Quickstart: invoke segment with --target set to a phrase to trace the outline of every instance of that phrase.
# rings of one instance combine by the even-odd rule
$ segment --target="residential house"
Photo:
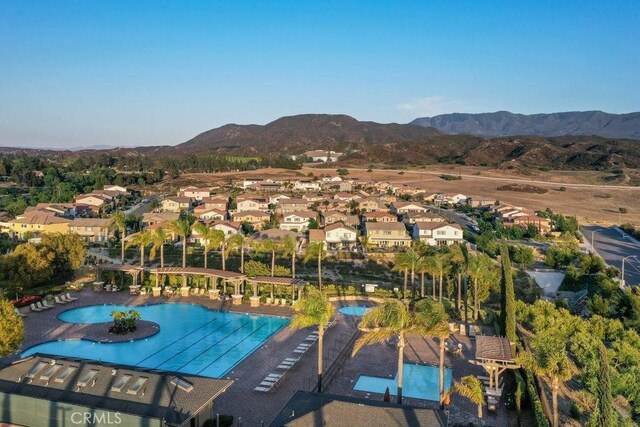
[[[142,223],[144,227],[152,226],[158,224],[164,224],[179,219],[179,212],[148,212],[143,214],[142,219]]]
[[[210,197],[211,193],[210,189],[206,188],[200,188],[193,186],[187,186],[189,187],[182,188],[178,191],[177,196],[180,197],[187,197],[193,200],[202,201],[202,200]]]
[[[210,224],[210,228],[222,231],[226,237],[232,236],[241,232],[241,222],[225,221],[216,221]]]
[[[294,231],[299,232],[307,230],[309,226],[310,221],[317,218],[317,213],[313,211],[299,211],[287,213],[283,215],[283,221],[280,222],[280,229]]]
[[[309,243],[322,243],[326,250],[325,230],[321,229],[311,229],[309,230],[308,231],[308,239]]]
[[[467,199],[466,204],[474,208],[490,208],[496,205],[497,200],[493,198],[486,198],[473,196],[469,196]]]
[[[334,223],[347,221],[348,216],[346,213],[335,211],[328,211],[320,213],[321,225],[326,226]]]
[[[393,214],[400,215],[405,214],[411,212],[427,212],[428,210],[421,203],[413,202],[407,202],[397,201],[391,203],[389,207],[390,212],[395,213]]]
[[[82,204],[100,208],[107,204],[113,203],[113,198],[106,195],[96,194],[90,193],[92,194],[83,194],[75,196],[75,202],[78,204]]]
[[[258,241],[263,240],[270,240],[278,242],[283,242],[286,238],[291,237],[297,240],[297,233],[291,231],[279,229],[270,229],[266,230],[257,232],[252,236],[252,240]]]
[[[518,226],[525,228],[531,225],[535,226],[539,233],[544,234],[551,231],[551,222],[546,218],[540,217],[533,211],[509,205],[501,205],[494,208],[494,211],[497,217],[502,220],[502,222],[505,227]]]
[[[343,178],[339,176],[333,176],[329,177],[323,177],[320,179],[322,183],[323,182],[329,182],[338,183],[343,181]]]
[[[467,202],[468,196],[459,193],[457,194],[434,193],[425,197],[425,200],[434,204],[446,204],[444,203],[455,205]]]
[[[377,198],[369,197],[370,198],[365,198],[358,200],[359,206],[358,206],[361,212],[374,212],[386,210],[386,208],[383,203],[380,202]]]
[[[325,240],[329,249],[342,250],[351,250],[356,247],[357,239],[357,232],[355,228],[341,223],[334,223],[324,228]]]
[[[251,197],[241,196],[236,199],[236,211],[240,212],[243,211],[257,210],[266,211],[269,209],[269,199],[264,197]]]
[[[127,195],[130,191],[125,187],[124,187],[117,185],[104,185],[103,188],[104,191],[108,191],[115,192],[119,193],[123,195]]]
[[[403,222],[409,225],[412,225],[417,222],[437,222],[441,223],[446,221],[444,218],[436,214],[429,212],[410,212],[403,215]]]
[[[307,210],[310,203],[306,200],[301,198],[290,198],[288,199],[282,199],[277,207],[277,211],[282,214],[299,211]]]
[[[290,199],[292,197],[282,194],[276,194],[269,196],[269,203],[273,205],[278,205],[282,200],[286,199]]]
[[[349,202],[349,201],[362,199],[363,198],[359,195],[353,193],[345,192],[339,192],[333,195],[333,199],[336,200],[344,202]]]
[[[32,211],[24,214],[12,220],[8,221],[6,226],[11,237],[13,238],[24,239],[29,235],[39,235],[43,233],[62,233],[64,234],[68,232],[68,227],[71,221],[70,219],[59,217],[50,212],[36,211]]]
[[[265,181],[264,179],[260,178],[245,178],[240,185],[244,189],[246,189],[253,185],[261,183]]]
[[[453,224],[434,222],[415,222],[412,228],[412,235],[414,239],[417,239],[431,246],[441,246],[450,245],[454,243],[463,241],[463,230],[459,224]]]
[[[193,212],[194,215],[203,220],[224,220],[227,214],[223,211],[215,209],[208,209],[204,207],[200,206],[195,208]]]
[[[249,188],[255,189],[255,190],[268,192],[271,191],[278,191],[282,188],[282,184],[279,182],[268,182],[264,181],[266,182],[262,182],[251,185]]]
[[[389,223],[393,222],[397,222],[397,216],[391,213],[383,211],[378,212],[367,212],[362,214],[365,221],[370,222],[385,222]]]
[[[309,191],[319,191],[321,190],[321,186],[319,182],[311,180],[297,180],[294,184],[294,189],[296,190]]]
[[[202,206],[207,209],[214,209],[220,211],[227,211],[228,198],[221,196],[212,197],[206,198],[202,200]]]
[[[411,237],[408,235],[404,224],[400,222],[365,222],[365,235],[367,236],[369,245],[374,247],[383,248],[392,248],[409,247],[411,244]]]
[[[72,203],[37,203],[37,206],[31,206],[26,208],[25,212],[37,211],[41,211],[53,213],[55,215],[70,218],[76,217],[76,205]]]
[[[250,210],[248,211],[244,211],[236,212],[232,214],[232,220],[243,223],[248,223],[252,225],[256,230],[261,230],[264,222],[270,220],[270,214],[268,213],[256,210]]]
[[[192,206],[192,199],[188,197],[168,197],[162,201],[162,209],[167,212],[174,212],[189,211]]]
[[[110,227],[111,220],[107,218],[76,218],[69,223],[68,228],[69,232],[77,234],[84,238],[86,242],[95,243],[102,243],[107,241],[114,233],[114,229]]]

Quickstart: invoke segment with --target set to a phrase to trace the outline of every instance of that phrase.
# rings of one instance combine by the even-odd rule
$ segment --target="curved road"
[[[622,259],[628,257],[625,262],[625,285],[632,286],[640,285],[640,246],[631,238],[624,233],[613,227],[606,227],[594,225],[581,226],[584,237],[590,245],[593,237],[593,241],[596,252],[604,259],[607,264],[615,267],[621,270],[622,266]]]

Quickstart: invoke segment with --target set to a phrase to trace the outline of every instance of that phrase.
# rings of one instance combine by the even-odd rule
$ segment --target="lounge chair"
[[[55,303],[60,304],[65,304],[69,302],[70,301],[65,301],[60,298],[61,297],[56,296],[54,297]]]
[[[25,317],[26,315],[21,313],[19,310],[20,309],[15,308],[14,310],[15,314],[19,316],[20,317]]]
[[[55,306],[56,305],[51,305],[45,300],[44,299],[42,303],[44,307],[49,308],[54,308]]]
[[[255,391],[264,392],[268,392],[273,388],[273,384],[267,387],[265,387],[259,386],[254,388]]]
[[[147,294],[147,290],[144,288],[143,287],[140,291],[139,295],[144,296],[148,295]]]
[[[40,308],[42,310],[46,310],[52,307],[49,306],[47,305],[44,305],[42,301],[36,303],[36,307]]]
[[[282,300],[281,298],[281,306],[287,306],[287,301],[284,297]]]
[[[66,297],[67,299],[71,301],[74,301],[78,299],[79,298],[73,297],[68,293],[67,292]]]
[[[36,311],[37,312],[42,311],[42,309],[38,307],[37,307],[35,303],[31,303],[33,304],[30,304],[30,308],[32,311]]]

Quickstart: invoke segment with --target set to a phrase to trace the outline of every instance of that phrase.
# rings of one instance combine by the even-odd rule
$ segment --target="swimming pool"
[[[413,398],[426,400],[439,401],[439,371],[438,367],[405,363],[403,375],[403,396]],[[386,378],[361,375],[354,386],[354,390],[384,394],[387,387],[389,387],[390,394],[397,395],[397,372],[395,378]],[[450,389],[452,373],[451,369],[445,368],[445,390]]]
[[[338,311],[343,314],[347,315],[356,316],[362,316],[372,308],[370,307],[354,305],[347,305],[349,306],[344,306],[339,308]]]
[[[58,316],[60,320],[71,323],[95,323],[112,321],[110,313],[115,310],[127,310],[134,309],[140,312],[142,319],[160,324],[160,331],[149,338],[122,343],[98,343],[86,340],[69,340],[48,342],[31,347],[24,352],[23,356],[39,353],[72,357],[77,357],[120,364],[219,378],[259,347],[271,336],[289,323],[289,319],[267,316],[243,314],[211,310],[201,306],[181,303],[165,303],[155,305],[141,306],[107,305],[82,307],[65,311]]]

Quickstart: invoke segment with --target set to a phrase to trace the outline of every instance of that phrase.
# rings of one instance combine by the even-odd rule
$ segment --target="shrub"
[[[141,316],[139,312],[134,310],[130,310],[128,311],[112,311],[111,316],[114,321],[114,325],[109,329],[109,333],[112,333],[122,335],[136,331],[137,327],[136,322]]]

